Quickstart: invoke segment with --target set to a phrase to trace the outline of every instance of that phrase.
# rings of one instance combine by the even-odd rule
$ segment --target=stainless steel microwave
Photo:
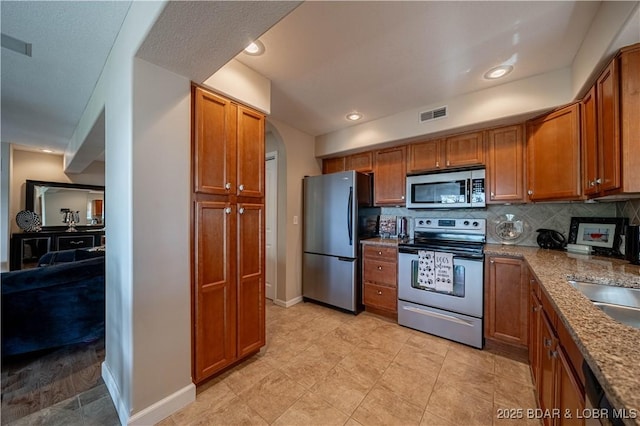
[[[455,208],[479,208],[486,207],[485,198],[485,169],[435,173],[420,175],[407,176],[406,185],[407,202],[406,207],[412,209],[419,209],[442,208],[448,209]]]

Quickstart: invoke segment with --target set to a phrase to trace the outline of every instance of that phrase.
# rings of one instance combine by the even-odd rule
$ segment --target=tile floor
[[[526,410],[537,408],[528,365],[488,351],[482,351],[409,329],[365,312],[355,316],[310,303],[301,303],[286,309],[267,302],[267,344],[259,353],[232,369],[198,387],[196,401],[161,422],[158,426],[233,425],[426,425],[430,426],[523,424],[540,425],[538,420],[526,419]],[[16,421],[11,425],[119,425],[113,404],[103,384],[92,390]],[[524,409],[524,419],[501,420],[496,417],[500,409]]]
[[[259,353],[240,365],[199,387],[196,401],[163,421],[160,426],[187,425],[229,425],[234,424],[257,425],[444,425],[540,424],[538,420],[526,420],[526,410],[537,408],[528,365],[491,352],[478,350],[406,328],[366,312],[356,316],[309,303],[302,303],[286,309],[267,302],[267,344]],[[501,420],[496,417],[500,409],[524,409],[524,419]]]

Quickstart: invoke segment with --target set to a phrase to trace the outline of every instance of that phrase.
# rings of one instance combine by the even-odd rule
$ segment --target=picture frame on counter
[[[593,254],[614,257],[622,257],[621,247],[622,243],[622,233],[628,223],[628,218],[606,217],[572,217],[571,222],[568,240],[568,244],[574,244],[591,246]]]

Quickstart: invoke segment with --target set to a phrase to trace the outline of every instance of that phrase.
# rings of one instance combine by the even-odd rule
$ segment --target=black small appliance
[[[566,238],[559,232],[554,230],[548,229],[539,229],[535,232],[539,232],[537,239],[538,245],[542,248],[561,250],[566,246]]]
[[[625,232],[625,256],[628,261],[633,264],[640,265],[640,225],[627,225]]]

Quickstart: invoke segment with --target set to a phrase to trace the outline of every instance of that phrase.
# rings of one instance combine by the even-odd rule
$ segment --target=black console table
[[[101,240],[105,233],[104,230],[91,229],[76,232],[54,231],[30,232],[17,233],[13,234],[11,239],[10,262],[10,270],[28,269],[37,266],[38,259],[47,252],[52,251],[82,248],[90,248],[101,245]]]

